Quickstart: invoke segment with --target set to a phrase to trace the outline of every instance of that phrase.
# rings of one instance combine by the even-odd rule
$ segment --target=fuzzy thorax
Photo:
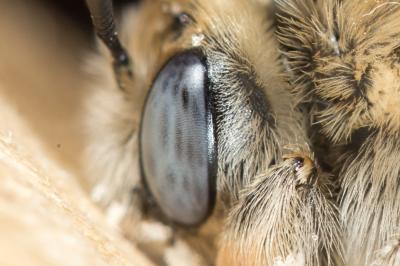
[[[361,127],[385,127],[386,131],[394,133],[400,130],[400,111],[398,107],[400,103],[400,65],[399,56],[400,34],[400,3],[393,1],[381,1],[369,0],[360,2],[351,0],[339,1],[331,0],[327,1],[294,0],[290,1],[278,1],[280,12],[279,27],[278,34],[294,86],[293,92],[297,95],[300,104],[307,106],[310,111],[310,122],[321,125],[321,132],[335,143],[348,141],[353,131]]]

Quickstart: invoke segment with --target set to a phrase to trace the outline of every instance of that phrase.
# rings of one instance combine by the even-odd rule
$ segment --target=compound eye
[[[213,114],[210,98],[205,57],[198,51],[187,51],[172,58],[162,69],[157,76],[149,93],[144,109],[142,120],[140,138],[141,168],[145,183],[163,212],[168,218],[177,223],[190,226],[199,224],[206,218],[211,211],[214,204],[215,194],[216,161],[216,146],[214,134]]]

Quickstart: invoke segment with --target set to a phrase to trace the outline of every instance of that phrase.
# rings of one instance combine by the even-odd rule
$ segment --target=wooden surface
[[[86,179],[82,173],[81,156],[83,148],[80,116],[85,95],[83,72],[81,68],[88,45],[76,31],[63,22],[62,18],[35,5],[35,1],[0,1],[0,197],[0,265],[152,265],[132,244],[125,240],[119,231],[108,224],[105,216],[90,200],[85,189]]]

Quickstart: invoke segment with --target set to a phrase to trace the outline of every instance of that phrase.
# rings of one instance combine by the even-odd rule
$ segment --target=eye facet
[[[140,152],[142,173],[145,182],[151,193],[165,215],[174,222],[185,225],[195,225],[201,223],[211,211],[214,204],[215,194],[215,183],[217,163],[213,108],[211,102],[205,57],[198,51],[187,51],[172,58],[161,70],[155,80],[146,101],[142,119],[140,138]]]

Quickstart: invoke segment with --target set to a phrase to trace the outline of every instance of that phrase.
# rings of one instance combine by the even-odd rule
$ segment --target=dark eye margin
[[[206,56],[200,48],[187,50],[175,55],[166,62],[155,78],[146,99],[143,109],[139,135],[140,164],[141,178],[148,195],[157,203],[167,220],[184,227],[195,227],[202,224],[211,214],[215,206],[216,190],[216,178],[218,165],[217,156],[217,145],[215,115],[211,85],[208,75],[208,69]],[[162,167],[163,162],[149,159],[144,148],[149,139],[146,129],[146,116],[154,111],[147,108],[155,94],[161,95],[165,97],[158,97],[158,101],[163,101],[162,105],[175,111],[172,115],[173,119],[184,118],[184,122],[180,124],[166,125],[169,130],[173,128],[178,133],[171,137],[166,137],[167,141],[177,141],[179,135],[190,142],[188,146],[192,144],[204,145],[204,135],[198,132],[202,129],[206,136],[207,147],[197,148],[197,153],[206,156],[207,172],[202,175],[188,175],[186,179],[178,176],[169,176],[167,172],[162,177],[146,176],[146,165],[150,160],[153,167]],[[179,205],[180,200],[189,201],[200,194],[204,197],[200,205],[204,205],[199,212],[194,212],[196,218],[189,221],[181,212],[184,208]],[[195,172],[199,170],[195,167],[202,164],[191,158],[192,152],[185,153],[179,145],[174,145],[174,158],[179,159],[182,152],[186,157],[183,161],[195,166],[191,171]],[[195,88],[196,92],[192,92],[183,85],[193,82],[192,74],[199,78],[193,71],[201,66],[202,69],[202,87]],[[187,131],[182,132],[180,127],[191,126],[193,121],[200,124],[200,130],[194,125],[190,130],[194,129],[189,135]],[[174,98],[169,97],[176,107],[171,107],[168,97],[164,92],[169,85]],[[170,112],[156,112],[152,117],[165,122],[161,115],[168,116]],[[205,122],[193,119],[201,115],[203,111],[205,116]],[[186,182],[190,189],[179,189],[178,186]],[[179,169],[186,165],[167,165],[165,169],[169,167]],[[196,133],[200,139],[196,144],[191,138]],[[192,97],[197,93],[201,93],[204,99]],[[199,107],[196,103],[204,102],[203,110]],[[160,157],[160,152],[153,152],[153,157]],[[190,73],[192,81],[183,75]],[[191,107],[189,101],[194,99],[194,103]],[[188,144],[185,140],[177,144]],[[183,163],[180,159],[176,163]],[[206,182],[200,178],[207,178]],[[160,82],[164,85],[159,88]],[[159,139],[160,133],[155,139]],[[184,111],[180,113],[179,108]],[[163,160],[168,160],[164,156]],[[174,83],[172,87],[170,82]],[[159,200],[165,198],[168,200]]]

